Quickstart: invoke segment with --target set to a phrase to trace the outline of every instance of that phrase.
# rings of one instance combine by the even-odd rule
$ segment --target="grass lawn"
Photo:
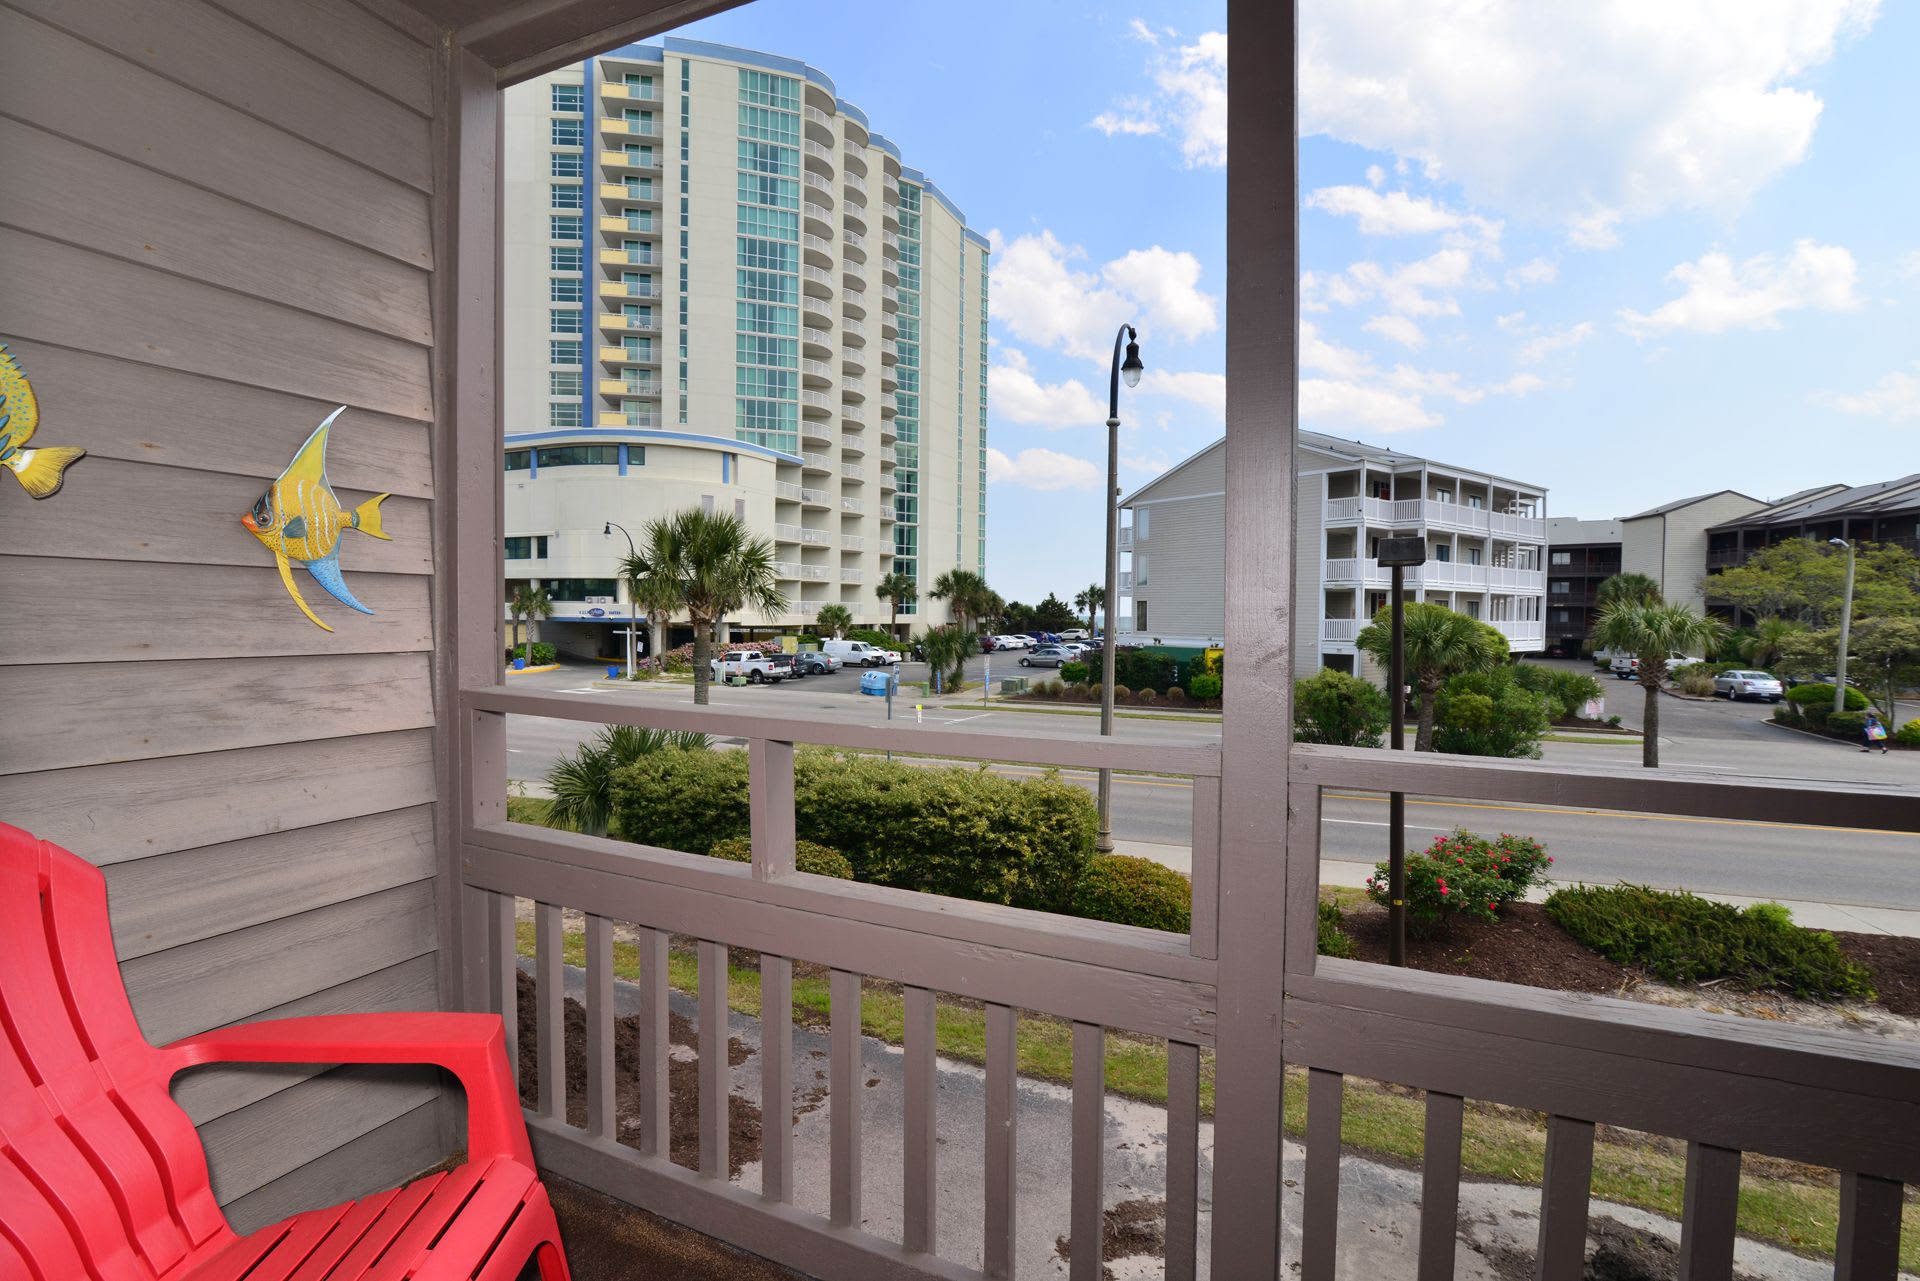
[[[1838,1186],[1805,1177],[1776,1161],[1750,1162],[1741,1180],[1739,1232],[1805,1253],[1832,1256],[1838,1219]],[[1592,1196],[1680,1219],[1685,1179],[1685,1144],[1602,1126],[1595,1146]],[[1462,1170],[1468,1178],[1539,1184],[1544,1168],[1545,1118],[1535,1113],[1468,1101],[1462,1148]],[[1401,1164],[1418,1164],[1423,1151],[1425,1106],[1420,1091],[1350,1078],[1343,1096],[1342,1142],[1360,1152]],[[1165,1042],[1111,1030],[1106,1033],[1106,1089],[1127,1098],[1164,1106],[1167,1089]],[[1071,1083],[1071,1024],[1054,1017],[1022,1014],[1017,1039],[1017,1066],[1022,1076],[1065,1084]],[[982,1065],[985,1060],[985,1014],[975,1002],[943,997],[937,1002],[937,1052],[956,1061]],[[898,985],[868,978],[863,985],[862,1022],[864,1034],[898,1045],[903,1040],[904,1002]],[[818,968],[796,963],[793,985],[794,1020],[801,1025],[824,1030],[830,1021],[828,976]],[[729,1007],[756,1019],[760,1011],[759,971],[755,966],[732,964],[729,968]],[[1305,1070],[1289,1068],[1285,1086],[1285,1127],[1291,1137],[1305,1137],[1307,1088]],[[1920,1271],[1920,1197],[1908,1190],[1900,1255],[1902,1268]],[[699,990],[695,951],[676,946],[669,952],[669,985],[688,995]],[[616,942],[613,971],[621,979],[639,979],[637,948]],[[1200,1088],[1202,1113],[1211,1117],[1214,1103],[1213,1053],[1202,1051]],[[562,952],[566,965],[585,966],[584,933],[567,931]],[[516,930],[519,954],[534,956],[535,927],[520,921]],[[519,821],[536,807],[544,815],[545,802],[515,797],[509,811]],[[1325,890],[1343,909],[1364,896],[1358,889]]]

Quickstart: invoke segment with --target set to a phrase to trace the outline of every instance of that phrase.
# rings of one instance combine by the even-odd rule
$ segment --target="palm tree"
[[[979,651],[979,642],[971,629],[957,622],[944,627],[930,629],[921,640],[931,679],[943,691],[949,693],[958,688],[964,675],[964,664],[968,657]]]
[[[1432,602],[1417,602],[1404,605],[1403,632],[1404,668],[1416,697],[1416,751],[1432,751],[1437,693],[1448,677],[1460,672],[1487,671],[1505,661],[1511,649],[1505,637],[1494,627]],[[1356,638],[1356,644],[1386,668],[1391,665],[1391,605],[1383,606]]]
[[[708,750],[711,741],[706,734],[688,731],[667,731],[631,726],[608,726],[588,742],[581,744],[576,755],[561,757],[550,769],[546,779],[553,796],[548,813],[548,826],[599,836],[607,835],[613,808],[612,787],[614,772],[644,756],[663,750]]]
[[[524,617],[529,620],[528,635],[524,642],[527,647],[519,655],[531,660],[531,643],[536,639],[538,619],[552,615],[552,602],[547,590],[523,584],[515,590],[509,604],[513,619],[514,639],[510,649],[518,648],[523,644],[520,620]]]
[[[620,573],[627,586],[630,598],[636,611],[642,613],[647,620],[649,636],[649,656],[657,662],[664,649],[664,627],[680,603],[678,584],[670,575],[659,572],[645,553],[636,552],[622,559]]]
[[[1076,608],[1087,613],[1087,629],[1090,634],[1095,631],[1095,613],[1105,607],[1105,588],[1098,584],[1091,584],[1075,596],[1074,601]]]
[[[1806,630],[1803,624],[1793,620],[1772,616],[1761,619],[1757,624],[1743,660],[1753,667],[1771,669],[1783,656],[1790,639]]]
[[[849,610],[839,603],[829,603],[821,606],[816,617],[816,627],[824,634],[829,633],[836,638],[840,638],[853,624],[853,619]]]
[[[980,621],[997,616],[1004,608],[1004,602],[987,585],[983,577],[976,572],[957,568],[944,571],[936,580],[929,594],[933,598],[947,600],[953,622],[976,632]]]
[[[788,599],[777,586],[772,541],[754,537],[744,522],[734,515],[691,508],[647,524],[645,556],[657,576],[672,583],[675,602],[687,612],[694,631],[695,704],[709,703],[708,652],[718,620],[744,608],[771,615],[785,611]]]
[[[1720,621],[1697,614],[1685,605],[1654,601],[1617,600],[1600,609],[1592,632],[1596,641],[1613,652],[1637,655],[1637,677],[1644,691],[1643,767],[1658,768],[1659,691],[1667,675],[1669,655],[1677,652],[1704,651],[1719,641],[1723,628]]]
[[[1642,604],[1657,604],[1662,602],[1662,593],[1659,585],[1648,575],[1632,572],[1616,574],[1602,581],[1596,592],[1596,607],[1602,608],[1617,601],[1625,601]]]
[[[876,595],[890,602],[890,616],[889,631],[898,637],[897,617],[901,605],[918,600],[917,584],[912,576],[901,572],[892,572],[883,577],[876,587]]]

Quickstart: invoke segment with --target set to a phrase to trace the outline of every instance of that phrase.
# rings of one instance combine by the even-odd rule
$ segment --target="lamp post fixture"
[[[1391,567],[1391,643],[1389,681],[1392,750],[1404,750],[1405,704],[1403,572],[1406,567],[1425,564],[1426,544],[1422,537],[1380,539],[1376,558],[1379,564]],[[1404,966],[1406,933],[1405,882],[1405,823],[1404,794],[1398,790],[1390,792],[1389,837],[1389,965]]]
[[[633,597],[632,586],[629,582],[629,626],[627,630],[626,667],[627,679],[632,680],[635,675],[635,656],[637,633],[637,603]],[[616,528],[625,536],[629,544],[630,556],[637,556],[637,550],[630,534],[624,527],[609,521],[603,531],[603,535],[609,537]]]
[[[1847,564],[1839,638],[1833,711],[1837,713],[1845,710],[1846,680],[1852,602],[1855,578],[1855,546],[1849,540],[1835,537],[1829,540],[1829,545],[1847,549]]]
[[[1105,565],[1102,692],[1100,735],[1113,735],[1115,662],[1115,614],[1118,598],[1118,498],[1117,467],[1119,415],[1117,399],[1122,378],[1130,389],[1138,385],[1143,369],[1135,327],[1124,323],[1116,333],[1110,379],[1110,410],[1107,422],[1108,436]],[[1111,769],[1102,767],[1098,775],[1098,802],[1099,824],[1096,851],[1109,854],[1113,848],[1111,816]]]

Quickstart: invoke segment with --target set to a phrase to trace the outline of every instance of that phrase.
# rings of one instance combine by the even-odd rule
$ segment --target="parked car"
[[[767,655],[748,650],[729,650],[709,660],[710,674],[717,680],[743,675],[749,683],[776,683],[792,673],[791,658],[785,655]]]
[[[1016,634],[998,635],[993,637],[996,650],[1025,650],[1033,647],[1033,642],[1030,638]]]
[[[1029,652],[1023,653],[1019,661],[1021,666],[1059,667],[1068,662],[1075,661],[1074,653],[1056,644],[1037,648]]]
[[[1610,659],[1609,671],[1621,680],[1630,680],[1637,678],[1639,667],[1639,659],[1637,655],[1625,654],[1617,654]],[[1686,667],[1704,660],[1679,654],[1669,655],[1667,666],[1668,676],[1675,675]]]
[[[804,651],[795,656],[795,670],[802,674],[830,674],[841,669],[842,663],[838,658],[830,654],[816,651]]]
[[[888,657],[885,651],[879,650],[862,641],[852,640],[829,639],[822,642],[822,651],[839,659],[843,664],[867,667],[881,666],[893,660]]]
[[[798,665],[794,656],[782,653],[766,654],[771,670],[775,673],[776,679],[798,678],[807,674]]]
[[[1721,673],[1714,678],[1715,694],[1723,694],[1731,701],[1737,701],[1742,698],[1763,698],[1770,702],[1779,703],[1785,694],[1780,681],[1767,672],[1755,670],[1736,670]]]
[[[1064,641],[1084,641],[1090,639],[1090,633],[1085,629],[1074,628],[1059,633],[1060,639]]]

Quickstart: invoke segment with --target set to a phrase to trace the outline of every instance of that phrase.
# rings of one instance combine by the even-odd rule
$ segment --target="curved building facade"
[[[788,612],[730,621],[755,630],[803,626],[828,601],[843,604],[860,624],[885,624],[890,610],[874,588],[893,571],[912,576],[922,595],[946,568],[984,569],[988,246],[953,203],[816,70],[792,59],[670,37],[660,45],[634,45],[516,86],[506,93],[505,350],[507,589],[538,581],[556,604],[544,634],[572,652],[619,653],[627,603],[614,577],[627,543],[608,521],[639,534],[647,520],[694,505],[736,512],[774,545]]]

